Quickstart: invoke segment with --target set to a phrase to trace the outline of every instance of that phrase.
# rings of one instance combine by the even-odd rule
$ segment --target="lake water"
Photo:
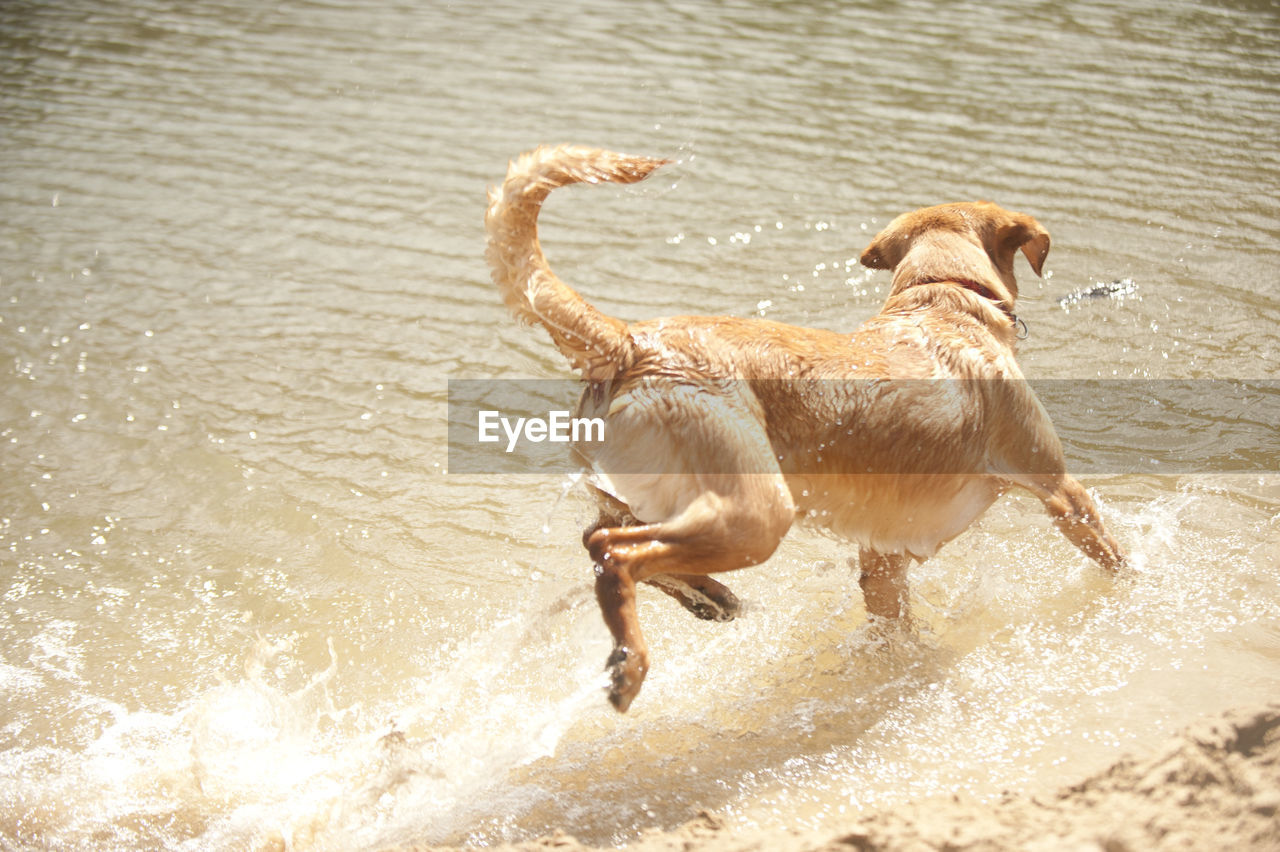
[[[1280,10],[1265,2],[701,3],[482,2],[6,1],[0,8],[0,841],[4,849],[368,849],[411,840],[484,844],[564,830],[600,845],[713,810],[740,827],[820,826],[863,809],[939,794],[1050,790],[1155,742],[1199,714],[1280,694],[1280,460],[1265,451],[1240,469],[1103,470],[1083,476],[1134,564],[1121,580],[1105,577],[1054,531],[1035,500],[1012,495],[912,576],[920,635],[888,643],[868,628],[845,544],[799,529],[767,564],[731,579],[747,611],[730,625],[698,622],[657,592],[641,595],[655,666],[629,715],[613,714],[600,687],[608,644],[579,537],[592,508],[566,476],[448,473],[446,393],[449,379],[563,379],[571,374],[542,331],[517,328],[505,314],[482,259],[484,192],[520,150],[566,140],[676,159],[643,185],[562,190],[545,209],[543,239],[556,270],[602,309],[628,320],[689,312],[751,315],[843,330],[876,312],[889,277],[857,268],[857,254],[891,216],[927,204],[984,197],[1037,216],[1055,238],[1043,281],[1020,261],[1023,370],[1034,380],[1274,380],[1280,360]],[[1114,412],[1071,449],[1077,458],[1129,450]],[[1072,293],[1125,280],[1116,295],[1070,302]],[[1204,438],[1185,424],[1165,430],[1171,443]]]

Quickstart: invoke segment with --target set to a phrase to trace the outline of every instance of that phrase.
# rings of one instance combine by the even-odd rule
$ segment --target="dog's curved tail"
[[[598,311],[551,271],[537,237],[537,217],[542,204],[552,189],[577,182],[637,183],[667,161],[575,146],[541,147],[512,161],[502,186],[490,189],[486,218],[486,257],[505,304],[520,322],[543,324],[572,366],[590,380],[611,377],[629,347],[626,323]]]

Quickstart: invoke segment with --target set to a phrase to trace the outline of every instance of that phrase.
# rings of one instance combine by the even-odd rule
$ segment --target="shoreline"
[[[1280,848],[1280,701],[1236,708],[1196,721],[1149,754],[1123,757],[1108,768],[1054,794],[1031,797],[1008,793],[995,802],[977,802],[956,796],[924,800],[843,819],[816,831],[736,832],[715,814],[705,812],[689,823],[670,831],[650,830],[622,848],[632,852],[820,852],[915,852],[921,850],[1116,852],[1223,849],[1239,852],[1272,852]],[[595,850],[560,830],[548,837],[487,848],[494,852],[584,852]],[[391,847],[385,852],[461,852],[466,848],[414,844]]]

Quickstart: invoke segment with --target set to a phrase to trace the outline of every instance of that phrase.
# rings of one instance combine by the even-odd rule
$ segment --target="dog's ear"
[[[1037,220],[1028,215],[1020,213],[1009,213],[1009,222],[1003,223],[997,238],[999,249],[993,255],[998,269],[1012,270],[1013,253],[1020,248],[1037,276],[1042,276],[1044,263],[1050,250],[1051,239],[1048,232]]]
[[[892,269],[901,257],[900,251],[894,261],[887,258],[884,243],[878,237],[864,250],[860,257],[860,263],[864,266],[871,269]]]
[[[876,269],[894,269],[906,254],[911,244],[911,231],[906,225],[906,215],[898,217],[876,235],[860,256],[860,263],[867,268]]]

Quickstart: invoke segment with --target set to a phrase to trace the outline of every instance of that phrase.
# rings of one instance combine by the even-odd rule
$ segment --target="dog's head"
[[[1020,248],[1039,277],[1050,247],[1049,233],[1032,216],[1007,210],[991,202],[947,204],[920,209],[898,216],[875,237],[861,255],[861,263],[870,268],[895,270],[893,292],[924,282],[964,279],[975,280],[989,287],[1011,308],[1018,293],[1013,270],[1013,257]]]

